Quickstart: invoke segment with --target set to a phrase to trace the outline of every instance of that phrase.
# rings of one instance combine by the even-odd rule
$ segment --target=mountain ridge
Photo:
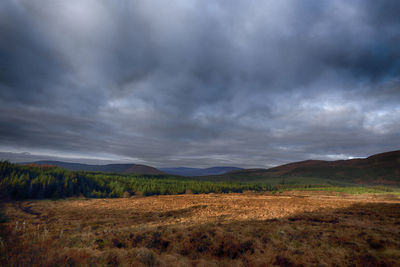
[[[175,167],[177,168],[156,168],[151,166],[138,164],[129,163],[121,164],[110,164],[96,165],[92,164],[76,163],[60,161],[52,161],[42,160],[44,161],[25,162],[19,164],[34,164],[42,166],[43,165],[57,166],[73,171],[91,171],[110,172],[123,173],[138,174],[159,175],[163,175],[168,174],[175,175],[192,177],[197,176],[216,175],[223,174],[230,171],[235,170],[243,170],[240,168],[228,166],[221,167],[199,168]]]
[[[153,167],[145,165],[137,164],[115,164],[95,165],[79,163],[74,163],[58,161],[37,161],[33,162],[22,163],[24,164],[36,164],[40,166],[43,165],[49,165],[61,167],[73,171],[90,171],[111,172],[122,173],[137,174],[160,175],[166,174],[165,173]]]
[[[255,177],[260,180],[269,178],[288,177],[319,178],[353,182],[364,184],[400,185],[400,150],[396,150],[372,155],[366,158],[361,158],[345,160],[328,161],[320,160],[308,160],[290,163],[267,169],[248,169],[230,172],[223,175],[230,176],[234,181]]]
[[[160,170],[167,173],[175,175],[188,176],[199,176],[216,175],[223,174],[231,171],[242,170],[244,169],[236,167],[228,166],[215,166],[217,167],[201,168],[177,167],[173,168],[159,168],[159,171]]]
[[[26,164],[53,165],[63,167],[69,170],[88,171],[115,172],[137,174],[164,175],[167,174],[184,176],[189,177],[195,177],[200,180],[245,182],[252,181],[268,182],[271,179],[296,177],[300,179],[319,178],[335,181],[348,182],[360,184],[393,185],[400,186],[400,150],[396,150],[372,155],[366,158],[362,158],[343,160],[328,161],[322,160],[307,160],[289,163],[267,169],[260,168],[244,169],[228,166],[223,167],[197,168],[178,167],[176,168],[162,168],[158,169],[150,166],[137,164],[118,164],[94,165],[56,161],[38,161]]]

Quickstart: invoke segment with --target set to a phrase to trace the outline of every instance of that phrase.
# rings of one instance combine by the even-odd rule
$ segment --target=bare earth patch
[[[87,265],[92,264],[107,266],[249,266],[389,266],[400,265],[400,200],[397,196],[385,195],[349,195],[324,192],[287,192],[275,195],[250,193],[236,194],[179,195],[144,197],[136,197],[125,199],[74,199],[54,201],[30,201],[6,203],[4,209],[10,220],[2,225],[0,245],[1,253],[1,264],[15,266]]]

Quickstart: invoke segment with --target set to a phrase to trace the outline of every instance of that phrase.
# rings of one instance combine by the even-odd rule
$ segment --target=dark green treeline
[[[199,193],[218,193],[241,192],[245,190],[263,191],[267,191],[275,189],[267,185],[257,184],[234,183],[222,182],[208,182],[168,175],[135,175],[92,172],[70,171],[59,167],[47,166],[24,166],[4,161],[0,163],[0,193],[2,198],[23,199],[62,198],[66,197],[79,196],[104,198],[109,197],[120,197],[138,194],[149,196],[150,195],[182,194],[186,192]]]

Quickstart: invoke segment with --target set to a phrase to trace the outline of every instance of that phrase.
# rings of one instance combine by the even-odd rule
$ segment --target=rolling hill
[[[277,182],[288,182],[297,180],[299,181],[324,180],[335,181],[345,183],[384,185],[395,185],[400,186],[400,150],[373,155],[364,159],[356,159],[332,161],[313,160],[309,160],[291,163],[268,169],[247,169],[234,171],[218,176],[214,176],[202,177],[202,179],[207,180],[242,181]]]
[[[156,168],[145,165],[135,164],[117,164],[97,165],[93,165],[77,163],[73,163],[58,161],[36,161],[38,162],[26,163],[27,164],[50,165],[61,167],[69,170],[76,171],[97,171],[104,172],[123,173],[138,174],[159,175],[166,174]]]
[[[331,161],[315,160],[308,160],[286,164],[268,169],[242,169],[234,167],[215,167],[203,169],[199,168],[165,168],[157,169],[149,166],[136,164],[121,164],[93,165],[55,161],[40,161],[32,163],[39,165],[53,165],[65,168],[69,170],[84,171],[95,171],[121,173],[142,174],[156,175],[161,174],[169,174],[190,177],[197,180],[208,181],[252,182],[275,184],[281,183],[296,184],[325,184],[348,185],[360,184],[371,185],[387,185],[400,186],[400,150],[373,155],[367,158]]]

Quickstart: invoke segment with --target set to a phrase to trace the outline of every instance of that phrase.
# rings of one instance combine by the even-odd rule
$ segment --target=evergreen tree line
[[[2,198],[25,199],[62,198],[76,196],[81,196],[98,198],[117,197],[125,197],[136,194],[146,195],[144,196],[158,195],[183,194],[189,192],[196,194],[203,193],[218,193],[241,192],[245,190],[262,191],[277,190],[269,185],[222,182],[213,182],[199,181],[168,175],[159,175],[155,176],[147,175],[135,175],[94,172],[70,171],[59,167],[47,166],[25,166],[11,163],[7,161],[0,161],[0,193]]]

